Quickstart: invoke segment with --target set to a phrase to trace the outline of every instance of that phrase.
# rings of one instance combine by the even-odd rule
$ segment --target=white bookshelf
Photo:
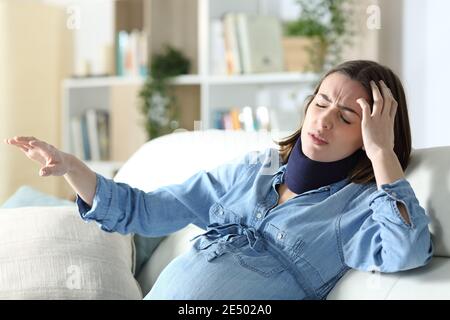
[[[112,76],[110,77],[101,77],[70,79],[66,79],[63,84],[65,89],[87,88],[100,87],[105,87],[125,85],[143,85],[146,79],[142,77],[130,77],[126,76],[122,77],[116,76]],[[197,75],[184,75],[176,77],[171,83],[175,85],[200,85],[202,82],[202,78]]]
[[[239,75],[207,75],[203,76],[197,75],[183,75],[175,77],[170,83],[174,85],[247,85],[264,84],[268,85],[273,84],[308,84],[315,81],[319,78],[316,74],[310,73],[284,72],[286,73],[245,74]],[[143,85],[146,79],[142,77],[122,77],[112,76],[110,77],[100,77],[72,79],[66,79],[64,82],[64,89],[103,87],[122,85]]]
[[[194,74],[180,76],[173,79],[172,84],[180,88],[187,88],[198,96],[192,101],[199,101],[192,104],[197,107],[202,129],[213,128],[212,116],[216,110],[237,107],[265,105],[279,116],[280,131],[291,131],[298,127],[302,116],[300,107],[305,98],[309,94],[319,78],[318,74],[304,74],[295,72],[256,74],[222,75],[211,74],[210,33],[211,22],[229,12],[241,12],[257,14],[271,14],[281,18],[280,0],[163,0],[141,0],[143,11],[143,25],[149,32],[149,52],[157,52],[163,42],[167,42],[183,50],[190,57]],[[63,144],[65,149],[70,151],[70,133],[67,125],[71,117],[82,112],[85,107],[93,105],[101,109],[110,109],[113,88],[128,87],[141,87],[145,80],[141,77],[114,77],[67,79],[63,84]],[[171,8],[171,10],[161,10],[161,12],[170,12],[171,17],[164,17],[157,11],[161,8]],[[167,32],[167,23],[170,23],[171,32]],[[112,158],[111,166],[118,166]],[[186,32],[180,38],[177,32]],[[177,6],[182,6],[177,10],[173,10]],[[281,0],[293,2],[295,0]]]

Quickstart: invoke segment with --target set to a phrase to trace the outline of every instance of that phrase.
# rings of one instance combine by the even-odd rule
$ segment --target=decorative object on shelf
[[[167,44],[163,53],[154,55],[152,58],[149,74],[139,94],[142,103],[141,110],[146,117],[145,127],[148,135],[148,139],[150,140],[172,132],[179,127],[179,121],[180,117],[177,104],[176,98],[168,84],[171,77],[189,73],[191,63],[187,57],[180,51]]]
[[[287,71],[314,72],[320,72],[339,63],[342,59],[341,55],[344,47],[352,44],[351,37],[355,34],[351,27],[351,17],[353,16],[352,5],[353,0],[319,0],[315,1],[305,0],[296,0],[297,4],[301,7],[301,11],[300,16],[296,20],[285,23],[283,44],[285,56],[285,63]]]
[[[221,110],[219,109],[215,111],[213,115],[214,121],[213,127],[217,129],[229,130],[258,131],[270,131],[271,127],[271,121],[268,108],[264,106],[260,106],[255,109],[249,106],[242,107],[244,108],[237,107],[233,107],[229,109]]]

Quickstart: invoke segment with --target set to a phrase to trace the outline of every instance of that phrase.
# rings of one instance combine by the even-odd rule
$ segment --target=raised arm
[[[409,182],[402,178],[394,182],[381,185],[378,190],[368,189],[356,196],[346,209],[340,219],[339,230],[344,261],[349,267],[365,271],[395,272],[423,266],[429,262],[433,253],[433,247],[428,226],[430,219],[420,205]],[[402,203],[405,209],[406,218],[399,210],[398,203]]]

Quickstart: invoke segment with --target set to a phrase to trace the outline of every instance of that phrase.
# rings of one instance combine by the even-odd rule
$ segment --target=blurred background
[[[18,135],[34,136],[82,159],[93,169],[110,178],[144,142],[175,131],[208,129],[258,131],[270,131],[274,137],[280,137],[297,129],[303,116],[303,101],[312,90],[323,72],[340,62],[352,59],[371,59],[388,66],[400,76],[406,89],[414,148],[450,145],[448,122],[450,114],[445,95],[450,64],[447,60],[450,44],[445,38],[450,32],[450,2],[443,0],[312,0],[308,1],[290,0],[0,0],[0,138]],[[30,162],[18,149],[0,144],[0,203],[25,184],[55,196],[71,199],[74,195],[62,178],[38,176],[38,164]]]

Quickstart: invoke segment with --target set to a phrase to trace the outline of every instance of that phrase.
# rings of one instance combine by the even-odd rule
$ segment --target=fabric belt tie
[[[235,223],[223,224],[214,223],[207,226],[207,231],[203,234],[198,235],[190,240],[190,242],[202,236],[207,242],[205,246],[201,246],[200,250],[206,249],[214,244],[216,248],[208,253],[207,260],[210,261],[235,248],[239,248],[247,245],[256,252],[261,252],[265,250],[264,240],[254,228]]]

